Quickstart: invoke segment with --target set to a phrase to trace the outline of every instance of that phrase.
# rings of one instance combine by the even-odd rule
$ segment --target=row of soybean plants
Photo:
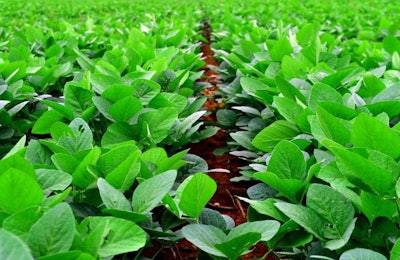
[[[400,164],[400,55],[399,6],[390,1],[369,1],[368,5],[361,1],[308,1],[302,4],[298,1],[284,2],[254,0],[249,2],[233,1],[224,3],[223,7],[210,6],[210,19],[213,30],[213,48],[222,64],[216,69],[225,83],[219,86],[219,99],[227,105],[216,113],[219,124],[230,133],[229,151],[249,163],[241,169],[241,177],[235,177],[233,181],[257,180],[261,182],[248,190],[248,198],[239,198],[249,204],[248,223],[268,220],[277,222],[260,238],[276,256],[298,259],[400,259]],[[187,238],[211,255],[231,257],[221,252],[221,244],[211,245],[200,238]],[[194,224],[192,228],[215,234],[226,231],[220,228]],[[255,231],[248,229],[249,235],[242,240],[251,243],[257,241]]]
[[[162,6],[155,1],[102,0],[98,1],[19,1],[1,1],[0,38],[0,259],[110,259],[117,255],[130,253],[129,257],[139,257],[142,249],[152,246],[154,240],[168,247],[182,238],[179,225],[187,221],[202,223],[214,212],[201,211],[216,190],[216,183],[205,174],[208,169],[204,160],[187,152],[186,145],[212,135],[218,130],[214,127],[204,127],[199,119],[206,112],[201,109],[205,99],[198,95],[204,86],[195,82],[203,75],[199,70],[204,64],[199,53],[203,15],[199,4],[172,0]]]

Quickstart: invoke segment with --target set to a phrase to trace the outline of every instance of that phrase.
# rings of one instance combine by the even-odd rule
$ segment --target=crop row
[[[97,259],[118,256],[139,257],[144,249],[156,242],[168,247],[185,238],[215,259],[238,259],[251,246],[262,240],[276,257],[343,259],[397,259],[400,254],[399,230],[400,176],[399,160],[400,156],[400,51],[399,8],[390,1],[370,1],[370,7],[359,1],[327,3],[320,1],[281,3],[252,0],[245,4],[241,1],[170,1],[162,6],[154,1],[101,0],[78,3],[74,1],[17,1],[13,4],[3,4],[0,24],[0,176],[0,259]],[[205,206],[217,189],[215,181],[207,176],[208,166],[203,159],[189,152],[189,145],[216,134],[218,127],[205,125],[200,119],[207,113],[202,106],[206,99],[200,92],[209,85],[201,82],[203,63],[200,52],[202,24],[207,18],[213,30],[213,48],[222,65],[213,68],[223,81],[215,95],[225,106],[216,112],[219,127],[230,133],[227,151],[249,163],[233,181],[259,180],[258,184],[248,190],[248,198],[240,197],[249,206],[247,223],[234,227],[233,220]]]

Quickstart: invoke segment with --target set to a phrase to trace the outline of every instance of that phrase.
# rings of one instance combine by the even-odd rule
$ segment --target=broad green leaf
[[[229,259],[238,259],[239,256],[245,252],[252,245],[259,241],[261,237],[260,233],[251,232],[247,232],[245,233],[234,237],[225,242],[215,244],[214,247],[220,251]]]
[[[272,172],[277,176],[282,179],[293,179],[304,180],[306,172],[306,164],[304,156],[298,147],[294,144],[288,141],[284,140],[279,142],[272,152],[270,160],[268,164],[267,171]]]
[[[167,193],[169,192],[173,185],[177,176],[176,170],[170,170],[152,177],[139,184],[136,188],[133,193],[132,201],[133,211],[137,213],[148,213],[159,204]]]
[[[394,245],[390,253],[390,260],[395,260],[400,259],[400,239],[398,239],[396,243]]]
[[[316,112],[318,123],[326,137],[332,140],[345,146],[349,145],[351,137],[351,133],[349,128],[352,127],[350,123],[344,120],[338,118],[334,116],[321,107],[317,107]]]
[[[73,84],[66,84],[64,88],[65,104],[66,107],[71,109],[74,113],[75,116],[81,116],[81,115],[86,109],[92,105],[93,105],[92,99],[94,95],[93,91],[77,86]]]
[[[349,180],[351,182],[363,189],[369,192],[384,196],[384,195],[393,194],[394,192],[393,174],[390,172],[376,165],[369,160],[357,154],[347,150],[329,145],[331,147],[327,147],[337,156],[337,165],[339,169]]]
[[[247,203],[255,210],[259,213],[273,218],[282,222],[287,222],[288,218],[278,210],[274,204],[276,200],[272,198],[269,198],[265,200],[250,200],[246,198],[242,197],[238,197],[239,199],[244,201]]]
[[[50,133],[50,129],[53,123],[64,120],[64,115],[60,113],[55,110],[50,110],[48,111],[47,111],[37,120],[32,129],[32,133],[37,134],[48,134]]]
[[[324,233],[325,237],[330,239],[337,240],[336,244],[331,243],[329,247],[332,251],[333,250],[343,247],[347,243],[354,228],[353,218],[354,216],[354,209],[350,201],[347,199],[340,193],[327,186],[319,184],[311,184],[311,185],[307,193],[307,206],[320,216],[322,219],[330,224],[330,228],[325,228]],[[351,226],[352,224],[352,229],[348,230]],[[320,195],[324,193],[324,197]],[[345,234],[349,232],[351,234]]]
[[[57,170],[49,169],[38,169],[37,168],[36,173],[38,177],[38,181],[45,195],[46,194],[47,195],[54,191],[62,191],[66,189],[71,183],[72,179],[71,175],[65,172]]]
[[[274,89],[270,87],[261,81],[256,78],[243,77],[240,79],[240,83],[243,89],[250,95],[259,98],[263,100],[261,92],[262,93],[268,93],[272,90],[274,93]]]
[[[142,79],[136,79],[132,84],[132,86],[134,90],[134,96],[138,98],[139,98],[143,105],[147,105],[160,91],[161,88],[159,84],[153,81]]]
[[[274,99],[274,104],[276,107],[279,113],[288,121],[295,124],[298,118],[304,110],[301,105],[290,99],[285,97],[281,97],[275,96]]]
[[[339,260],[360,260],[358,259],[367,260],[387,260],[387,258],[383,255],[369,249],[359,248],[354,248],[356,249],[352,249],[345,252],[340,256]]]
[[[385,217],[390,219],[396,214],[397,210],[395,201],[382,198],[379,196],[363,191],[361,191],[360,197],[361,205],[360,209],[368,219],[371,224],[379,217]]]
[[[270,55],[273,61],[282,61],[283,57],[286,55],[290,55],[293,51],[292,47],[289,40],[286,38],[282,38],[275,42],[274,42],[272,46],[270,45],[269,44],[268,48],[270,52]]]
[[[203,209],[199,217],[199,224],[209,225],[213,226],[222,230],[227,230],[227,223],[223,215],[216,210],[211,209],[207,208],[203,208]]]
[[[371,103],[375,103],[385,101],[395,101],[393,100],[399,101],[400,99],[400,84],[398,83],[396,84],[394,84],[384,89],[375,96],[373,98],[371,102]]]
[[[136,251],[143,247],[146,242],[146,233],[138,226],[134,223],[130,221],[113,217],[87,217],[80,225],[79,229],[84,236],[83,247],[86,251],[92,254],[103,258]]]
[[[127,159],[127,155],[131,155],[139,150],[134,141],[129,141],[127,142],[126,142],[115,145],[110,149],[106,152],[102,154],[97,162],[97,166],[101,169],[104,174],[107,175],[114,170],[120,165]]]
[[[43,214],[43,213],[40,208],[41,207],[33,206],[35,207],[30,207],[20,211],[16,212],[3,220],[2,227],[5,229],[20,237],[21,238],[25,238],[28,232],[31,227]]]
[[[14,146],[3,158],[4,159],[13,155],[19,152],[25,147],[26,139],[26,135],[24,135]]]
[[[170,108],[162,108],[157,110],[144,113],[139,116],[137,124],[137,127],[139,131],[138,136],[140,141],[144,144],[151,144],[155,143],[156,144],[160,142],[167,137],[172,127],[178,116],[175,110]]]
[[[58,145],[59,145],[69,150],[71,154],[93,148],[93,134],[89,126],[83,119],[79,118],[75,118],[69,125],[73,133],[73,136],[68,135],[58,140]]]
[[[393,35],[388,35],[384,38],[383,43],[383,48],[388,52],[391,54],[392,54],[395,52],[400,53],[400,40],[398,39]]]
[[[37,260],[57,260],[61,259],[66,260],[95,260],[96,258],[89,254],[76,250],[71,250],[71,251],[53,254],[50,255],[37,258]]]
[[[72,174],[73,179],[72,184],[83,189],[90,187],[95,186],[96,181],[99,176],[89,170],[88,166],[96,164],[97,161],[101,153],[101,151],[99,147],[94,147],[94,148],[90,150],[82,160],[81,160]]]
[[[182,233],[185,238],[192,243],[202,250],[208,253],[216,256],[225,257],[223,253],[214,246],[217,244],[222,243],[226,241],[227,237],[223,231],[213,226],[208,225],[196,224],[192,224],[186,226],[182,228]]]
[[[279,120],[274,122],[270,125],[257,134],[253,140],[252,143],[256,148],[262,151],[267,152],[271,151],[281,140],[290,140],[300,133],[299,132],[296,126],[292,123],[286,122],[288,121]]]
[[[181,184],[184,185],[180,199],[179,204],[180,209],[187,215],[193,217],[199,217],[200,213],[217,190],[217,186],[214,180],[206,174],[199,173],[190,177],[186,183]]]
[[[305,75],[305,70],[304,66],[301,61],[297,59],[287,55],[285,55],[282,60],[281,69],[285,79],[290,80],[288,79],[299,78],[304,78],[306,74]]]
[[[273,188],[290,200],[290,201],[298,203],[300,201],[303,190],[305,188],[305,184],[303,180],[293,179],[283,179],[279,177],[274,173],[270,172],[258,172],[254,174],[255,178],[260,180]]]
[[[122,162],[110,172],[106,176],[105,178],[110,184],[124,192],[130,188],[134,182],[136,177],[140,171],[141,165],[139,161],[140,155],[140,150],[132,153]]]
[[[131,87],[125,85],[117,84],[111,86],[104,91],[101,96],[106,99],[115,103],[116,102],[119,100],[129,96],[133,95],[134,91],[135,90]]]
[[[99,178],[97,181],[97,185],[100,193],[100,195],[105,207],[109,209],[114,209],[130,211],[131,210],[131,206],[129,200],[118,190],[112,186],[105,180],[103,178]]]
[[[353,121],[352,141],[355,147],[369,148],[375,150],[379,151],[388,155],[396,159],[400,156],[400,135],[389,127],[383,123],[379,120],[368,115],[364,113],[362,113]]]
[[[17,236],[12,233],[7,231],[3,229],[0,229],[0,258],[6,260],[16,260],[14,259],[32,260],[34,259],[30,253],[30,250],[28,246]]]
[[[138,112],[143,108],[141,101],[139,99],[132,96],[128,96],[119,100],[115,103],[109,107],[108,111],[111,116],[117,121],[126,122],[128,122],[131,117]]]
[[[335,89],[328,85],[321,83],[316,83],[311,89],[311,91],[308,104],[310,108],[314,111],[319,103],[325,101],[329,101],[339,103],[343,103],[343,101],[342,97],[339,92],[338,93]]]
[[[290,82],[279,76],[277,76],[275,80],[276,80],[276,84],[277,86],[284,96],[285,97],[290,99],[294,101],[299,100],[304,104],[306,104],[306,99],[302,93],[301,94],[300,90],[290,83]]]
[[[107,130],[103,136],[101,141],[101,145],[104,147],[111,146],[120,143],[128,141],[131,141],[135,139],[135,136],[133,132],[133,128],[130,124],[119,122],[121,123],[115,123],[108,126]]]
[[[254,134],[249,131],[237,131],[233,133],[230,133],[230,135],[234,141],[238,143],[240,145],[249,150],[254,150],[254,146],[252,144],[252,140],[254,136]]]
[[[363,76],[363,83],[360,88],[357,92],[360,96],[364,98],[367,97],[374,97],[379,93],[386,88],[386,85],[382,82],[383,81],[373,74],[369,72],[366,72]]]
[[[146,215],[132,212],[131,210],[127,211],[126,210],[110,209],[103,209],[102,212],[113,216],[121,219],[125,219],[136,223],[139,222],[148,221],[150,215]]]
[[[28,235],[27,242],[35,257],[44,256],[49,254],[68,251],[72,245],[75,231],[75,221],[73,213],[70,207],[66,203],[62,203],[50,209],[30,228]]]
[[[306,230],[312,234],[317,238],[324,241],[324,230],[325,228],[323,220],[312,210],[308,208],[301,205],[296,205],[284,202],[278,202],[274,205],[292,220],[296,222]]]
[[[72,174],[78,166],[80,162],[79,161],[79,160],[72,155],[68,154],[61,153],[57,153],[52,156],[51,157],[52,162],[53,162],[57,169],[68,173]]]
[[[41,188],[36,179],[24,172],[18,169],[11,168],[7,170],[0,175],[0,209],[4,211],[9,214],[11,214],[29,207],[34,206],[39,206],[43,199],[43,192]]]
[[[277,221],[273,220],[265,220],[261,221],[258,221],[248,222],[241,224],[230,231],[227,237],[228,240],[234,239],[236,237],[240,236],[249,232],[262,234],[261,235],[260,240],[263,241],[267,241],[269,240],[276,235],[279,229],[280,225],[281,224]]]

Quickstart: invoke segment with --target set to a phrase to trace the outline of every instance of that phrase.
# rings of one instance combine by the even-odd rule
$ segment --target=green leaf
[[[36,206],[40,205],[43,199],[43,192],[38,183],[36,179],[24,172],[20,170],[11,168],[0,174],[0,208],[4,211],[9,214],[19,211],[32,206]]]
[[[146,242],[146,233],[138,226],[134,223],[130,221],[113,217],[87,217],[79,226],[80,231],[84,238],[82,246],[85,251],[96,256],[98,255],[103,258],[136,251],[143,247]]]
[[[134,94],[135,97],[139,98],[143,105],[147,105],[160,91],[161,90],[161,86],[157,83],[153,81],[142,79],[137,79],[132,83],[132,87],[133,87],[135,91]]]
[[[224,230],[228,229],[227,227],[227,223],[223,215],[216,210],[211,209],[207,208],[204,208],[201,213],[199,217],[199,223],[201,224],[214,226],[215,227]]]
[[[350,128],[351,124],[344,120],[338,118],[334,116],[321,107],[317,107],[316,111],[318,123],[326,137],[334,141],[343,145],[344,146],[348,146],[350,142],[351,136]]]
[[[286,38],[282,38],[275,42],[274,42],[272,46],[270,45],[269,44],[268,48],[270,52],[270,55],[273,61],[282,61],[283,57],[286,55],[290,55],[293,51],[292,47],[289,40]]]
[[[83,119],[79,118],[75,118],[69,125],[72,131],[73,135],[67,135],[63,137],[58,140],[58,145],[59,145],[69,150],[71,154],[93,148],[93,134],[89,126]]]
[[[394,245],[390,253],[390,260],[395,260],[400,259],[400,239],[398,239]]]
[[[262,201],[260,200],[250,200],[246,198],[242,197],[238,197],[239,199],[244,201],[247,203],[255,210],[259,213],[273,218],[282,222],[286,222],[288,220],[286,216],[279,211],[274,204],[275,204],[276,200],[272,198],[268,198],[268,199]]]
[[[386,88],[386,85],[382,82],[383,81],[370,72],[366,72],[363,76],[363,83],[360,88],[357,92],[360,96],[364,98],[367,97],[375,97],[375,96]]]
[[[273,220],[265,220],[261,221],[258,221],[248,222],[241,224],[230,231],[227,237],[229,241],[230,240],[247,233],[249,232],[262,234],[261,235],[260,240],[265,242],[268,241],[276,235],[279,229],[280,225],[281,224],[277,221]]]
[[[54,191],[62,191],[66,189],[71,183],[72,179],[71,175],[65,172],[57,170],[49,169],[37,169],[36,172],[38,177],[38,181],[44,193],[47,195]]]
[[[173,185],[177,176],[176,170],[170,170],[152,177],[139,184],[133,193],[132,201],[133,207],[133,211],[137,213],[142,213],[142,214],[150,212],[154,208],[161,202],[165,195],[169,192]]]
[[[93,91],[71,84],[66,84],[64,88],[65,104],[66,107],[71,109],[74,113],[75,116],[81,116],[83,112],[84,111],[89,107],[93,105],[92,99],[94,95]]]
[[[371,224],[375,221],[374,220],[380,217],[385,217],[391,219],[395,215],[397,211],[396,204],[393,200],[388,200],[379,196],[363,191],[361,191],[360,197],[361,205],[360,209],[368,219]]]
[[[119,189],[123,192],[127,190],[131,187],[134,182],[136,177],[140,171],[141,165],[139,161],[140,155],[140,151],[135,151],[137,152],[130,153],[129,156],[110,172],[106,175],[105,179],[111,184],[115,187]]]
[[[141,101],[139,99],[132,96],[128,96],[119,100],[115,103],[109,107],[108,111],[111,116],[117,121],[126,122],[128,122],[130,118],[138,112],[143,108]]]
[[[58,253],[50,255],[37,258],[37,260],[57,260],[61,259],[66,260],[93,260],[97,259],[89,254],[85,253],[84,253],[80,251],[74,250],[66,252]]]
[[[50,129],[53,123],[64,120],[64,115],[60,113],[55,110],[49,110],[42,114],[38,120],[37,120],[32,129],[32,133],[35,134],[48,134],[50,133]]]
[[[88,166],[96,163],[101,153],[101,151],[99,147],[94,147],[94,148],[90,150],[82,160],[81,160],[72,174],[73,179],[72,183],[76,186],[81,188],[84,189],[88,188],[90,186],[94,186],[96,181],[99,176],[90,171],[89,172]]]
[[[383,123],[379,120],[368,115],[364,113],[362,113],[354,120],[353,125],[353,129],[351,137],[354,145],[356,147],[368,148],[379,151],[388,155],[396,159],[400,156],[400,135],[389,127]]]
[[[229,259],[238,259],[238,257],[242,254],[252,245],[259,241],[261,236],[259,233],[249,232],[247,232],[239,236],[237,236],[225,242],[216,244],[213,246],[220,251]]]
[[[335,89],[328,85],[321,83],[317,82],[311,89],[311,91],[308,104],[310,108],[314,111],[319,103],[325,101],[329,101],[338,103],[342,104],[343,100],[341,94],[335,90]]]
[[[97,181],[97,185],[100,193],[100,195],[105,207],[109,209],[114,209],[130,211],[131,210],[131,206],[129,200],[118,190],[112,186],[105,180],[103,178],[99,178]]]
[[[279,120],[274,122],[270,125],[258,133],[253,140],[252,143],[256,148],[262,151],[267,152],[271,151],[281,140],[289,140],[299,134],[297,127],[292,123],[283,120]]]
[[[388,35],[384,38],[383,43],[383,48],[388,52],[391,54],[392,54],[395,52],[400,53],[400,40],[398,39],[393,35]]]
[[[25,154],[25,158],[33,165],[50,165],[52,164],[51,159],[51,151],[40,143],[39,141],[35,140],[31,140],[28,145]]]
[[[171,108],[163,108],[153,111],[149,111],[140,115],[138,119],[137,125],[139,130],[139,141],[145,144],[148,144],[148,142],[157,144],[167,137],[172,127],[178,116],[176,111]]]
[[[291,201],[297,203],[300,201],[303,190],[305,188],[305,184],[303,180],[293,179],[283,179],[279,177],[275,174],[271,172],[258,172],[254,174],[255,178],[260,180],[273,188],[289,199]]]
[[[273,101],[274,99],[274,104],[276,107],[278,111],[288,122],[292,123],[296,123],[296,122],[301,114],[304,110],[301,105],[290,99],[285,97],[282,97],[274,96]]]
[[[334,243],[330,241],[325,244],[331,250],[335,250],[341,248],[347,243],[354,228],[355,219],[353,221],[354,213],[354,209],[350,201],[340,193],[325,185],[317,184],[311,184],[311,185],[307,193],[307,206],[315,212],[325,221],[331,225],[324,229],[325,237],[336,241]],[[320,195],[324,193],[324,197]]]
[[[279,76],[277,76],[275,80],[276,80],[276,84],[277,86],[284,96],[285,97],[290,99],[294,101],[296,101],[296,99],[300,100],[303,104],[306,104],[306,99],[299,89],[292,85],[290,82]]]
[[[288,141],[284,140],[284,141],[279,142],[272,152],[270,160],[268,164],[267,170],[276,174],[279,178],[286,179],[293,179],[304,180],[306,172],[306,164],[304,156],[298,147],[294,144]]]
[[[296,205],[284,202],[278,202],[274,205],[291,219],[297,223],[320,240],[324,240],[324,229],[325,229],[323,221],[314,211],[309,208],[305,207],[301,205]]]
[[[50,209],[30,228],[28,235],[27,242],[32,251],[32,253],[35,257],[44,256],[49,254],[68,251],[72,245],[75,231],[75,221],[73,213],[70,207],[66,203],[62,203]]]
[[[392,173],[380,167],[373,163],[369,160],[357,154],[339,147],[336,147],[332,145],[328,145],[328,148],[336,155],[337,159],[337,165],[339,169],[349,180],[351,182],[363,189],[370,192],[383,196],[393,194],[395,193],[394,188],[394,177]]]
[[[20,138],[20,139],[13,147],[3,158],[4,159],[13,155],[17,153],[22,150],[25,146],[26,140],[26,135],[25,135]]]
[[[25,238],[28,232],[31,227],[43,214],[43,213],[40,208],[41,207],[34,206],[36,207],[30,207],[20,211],[16,212],[3,220],[2,227],[5,229],[20,237],[21,238]]]
[[[106,89],[101,95],[104,98],[115,103],[116,102],[119,100],[129,96],[132,96],[134,92],[134,89],[131,87],[124,85],[119,84],[115,84]]]
[[[0,259],[9,260],[21,259],[26,260],[32,260],[35,259],[31,256],[30,251],[27,245],[17,236],[12,233],[7,231],[3,229],[0,229],[0,245],[1,243],[0,252]]]
[[[226,241],[226,237],[225,233],[221,230],[213,226],[208,225],[196,224],[192,224],[186,226],[182,228],[182,233],[185,238],[192,243],[202,250],[206,252],[216,256],[225,257],[225,255],[219,250],[215,248],[215,244],[222,243]]]
[[[367,260],[387,260],[387,258],[383,255],[369,249],[357,248],[353,249],[352,249],[345,252],[340,256],[339,260],[360,260],[358,259]]]
[[[183,185],[182,194],[180,198],[179,205],[180,209],[187,215],[191,217],[198,217],[205,206],[214,194],[216,192],[217,186],[214,180],[206,174],[200,173],[193,175],[187,179],[181,184]]]
[[[133,127],[126,123],[121,123],[114,123],[108,126],[106,133],[103,136],[101,141],[101,145],[104,147],[111,146],[120,143],[128,141],[131,141],[135,139],[135,136],[133,132]]]

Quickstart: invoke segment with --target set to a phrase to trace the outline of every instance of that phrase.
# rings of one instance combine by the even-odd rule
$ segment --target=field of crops
[[[285,1],[263,0],[203,0],[199,1],[177,0],[117,0],[55,1],[0,0],[0,260],[17,260],[174,259],[251,259],[400,260],[400,5],[392,0]]]

